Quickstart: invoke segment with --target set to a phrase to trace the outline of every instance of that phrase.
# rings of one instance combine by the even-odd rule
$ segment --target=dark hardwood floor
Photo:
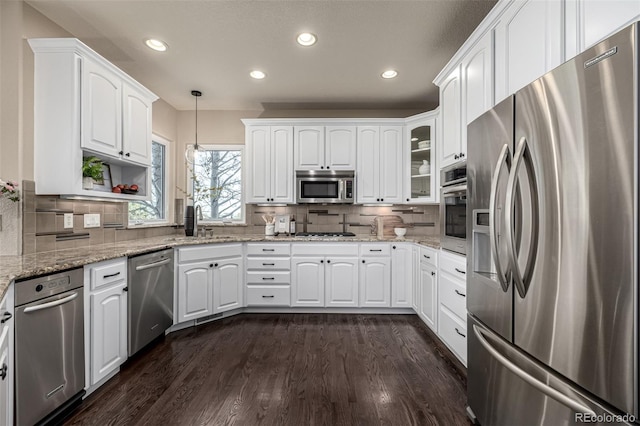
[[[416,315],[266,314],[245,314],[173,333],[125,364],[120,373],[87,398],[65,425],[371,425],[469,425],[464,410],[466,399],[466,380],[462,366],[448,357],[445,350]]]

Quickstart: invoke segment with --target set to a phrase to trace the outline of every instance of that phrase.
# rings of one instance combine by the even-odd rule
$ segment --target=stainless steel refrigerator
[[[638,24],[634,24],[538,79],[468,125],[468,239],[468,411],[483,425],[550,425],[638,421],[638,125]]]

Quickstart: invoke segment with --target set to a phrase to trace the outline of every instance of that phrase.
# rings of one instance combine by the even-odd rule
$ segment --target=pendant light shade
[[[194,164],[196,155],[200,148],[198,144],[198,98],[202,96],[202,92],[196,90],[192,90],[191,95],[195,97],[195,143],[192,145],[188,145],[185,153],[185,157],[186,161],[190,164]]]

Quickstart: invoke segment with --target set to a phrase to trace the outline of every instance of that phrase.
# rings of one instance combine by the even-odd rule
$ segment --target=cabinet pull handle
[[[120,275],[121,272],[119,270],[119,272],[111,274],[105,275],[103,276],[103,280],[104,279]]]
[[[455,330],[457,333],[458,334],[463,337],[466,338],[466,335],[460,332],[456,326]]]
[[[262,298],[274,298],[274,295],[262,295]]]
[[[263,277],[262,280],[275,280],[275,277]]]
[[[457,268],[453,268],[456,269],[454,270],[461,274],[465,274],[466,276],[466,272]]]
[[[368,251],[373,252],[380,252],[383,250],[381,249],[371,249]]]
[[[466,297],[466,295],[460,292],[456,289],[454,290],[456,294],[462,297]]]
[[[262,263],[263,266],[275,266],[275,263]]]
[[[7,375],[7,370],[8,368],[6,363],[3,363],[3,364],[0,370],[0,378],[4,381]]]
[[[9,312],[5,312],[3,313],[3,317],[0,321],[0,323],[4,323],[8,321],[12,318],[12,314]]]
[[[427,255],[423,255],[425,258],[430,259],[431,259],[431,257]]]
[[[264,249],[263,247],[262,251],[265,252],[273,252],[276,250],[274,249]]]

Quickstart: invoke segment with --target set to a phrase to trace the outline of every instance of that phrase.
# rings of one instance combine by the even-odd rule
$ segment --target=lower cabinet
[[[367,257],[361,259],[359,275],[360,303],[361,307],[391,307],[391,262],[389,257]]]
[[[13,294],[14,288],[12,284],[8,288],[7,293],[0,304],[0,318],[2,322],[0,324],[0,425],[13,425],[13,405],[14,377],[13,351],[14,327],[13,313],[14,309]]]
[[[291,306],[299,307],[303,306],[316,307],[320,307],[324,306],[325,300],[324,292],[325,288],[325,275],[324,258],[315,258],[301,257],[293,256],[291,263],[292,273]]]
[[[424,262],[421,262],[420,267],[420,296],[421,298],[419,310],[419,315],[428,326],[435,332],[437,332],[438,299],[437,296],[437,271],[434,266]]]
[[[214,313],[224,312],[243,307],[243,260],[241,256],[228,259],[220,260],[214,263],[213,280],[213,303]]]
[[[414,285],[413,256],[413,245],[406,243],[397,243],[392,245],[391,258],[391,284],[392,292],[391,307],[413,307],[413,289]]]
[[[467,358],[467,336],[466,321],[467,317],[466,300],[466,257],[442,251],[440,259],[439,296],[438,327],[438,334],[443,341],[466,366]]]
[[[88,353],[85,354],[89,366],[87,370],[88,376],[86,380],[89,388],[94,386],[118,369],[120,365],[127,360],[128,352],[127,347],[128,319],[127,266],[126,258],[121,258],[92,264],[85,266],[85,294],[88,294],[89,315],[84,318],[89,321],[85,326],[85,338],[89,343],[84,345]]]
[[[332,257],[325,260],[325,306],[332,307],[358,307],[358,257]]]
[[[205,261],[203,262],[190,263],[178,266],[178,323],[187,321],[213,314],[213,261]]]

